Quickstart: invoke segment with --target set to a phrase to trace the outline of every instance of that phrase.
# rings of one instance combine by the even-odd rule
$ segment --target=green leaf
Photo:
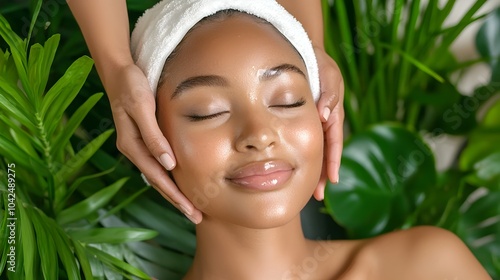
[[[130,195],[125,199],[120,199],[121,202],[117,205],[108,211],[97,219],[91,222],[92,225],[94,225],[106,218],[112,215],[113,215],[127,206],[133,201],[147,190],[150,189],[150,186],[143,187],[145,188],[140,189],[136,192],[134,194]]]
[[[441,31],[443,34],[443,38],[439,42],[439,46],[434,54],[427,57],[426,62],[436,61],[439,65],[441,59],[446,58],[443,54],[447,52],[450,46],[467,26],[479,19],[483,17],[483,15],[475,17],[474,16],[479,9],[483,6],[486,0],[476,0],[467,12],[462,17],[456,25],[448,27]]]
[[[73,241],[75,252],[78,258],[78,259],[86,280],[92,280],[94,279],[90,263],[84,247],[77,241]],[[47,278],[50,279],[52,278]]]
[[[481,123],[482,127],[496,128],[500,128],[500,99],[495,101],[488,110],[483,119]]]
[[[144,260],[140,258],[135,258],[133,264],[134,266],[139,267],[145,271],[149,275],[154,279],[183,279],[185,274],[187,273],[187,269],[183,273],[179,272],[174,272],[168,269],[161,265],[156,264],[152,262]],[[125,259],[132,264],[131,259],[129,255],[125,255]]]
[[[432,31],[432,24],[436,23],[435,22],[434,18],[436,18],[439,11],[438,5],[438,1],[436,0],[430,0],[427,4],[424,11],[420,26],[417,30],[416,34],[417,38],[417,43],[419,44],[426,40],[430,35]]]
[[[344,73],[346,80],[351,81],[348,85],[352,85],[354,91],[359,92],[360,81],[358,68],[356,62],[354,47],[354,43],[345,3],[345,0],[339,0],[334,2],[334,9],[336,10],[338,18],[341,37],[341,44],[343,48],[343,54],[345,55],[347,62],[347,68],[345,73]]]
[[[7,228],[7,222],[8,224],[7,215],[8,195],[7,190],[7,186],[0,182],[0,209],[5,209],[5,211],[2,210],[2,214],[0,215],[1,219],[0,230],[0,239],[5,240],[3,244],[9,244],[9,245],[2,246],[1,252],[0,265],[0,275],[2,275],[7,263],[8,257],[7,255],[10,248],[10,244],[7,240],[8,240],[9,232]]]
[[[476,114],[479,109],[482,102],[481,102],[474,97],[462,95],[460,95],[459,99],[456,103],[450,104],[450,106],[441,110],[438,115],[439,117],[434,127],[439,128],[442,132],[447,133],[453,135],[463,135],[472,131],[478,124],[476,120]]]
[[[23,246],[22,245],[23,250],[22,252],[23,254],[24,264],[23,268],[26,279],[35,279],[34,268],[35,255],[37,254],[36,248],[37,248],[36,244],[35,239],[32,223],[25,209],[20,200],[16,200],[18,201],[16,210],[19,211],[20,236],[20,240],[22,240]]]
[[[17,83],[19,80],[15,63],[11,56],[9,51],[7,49],[4,53],[0,48],[0,74],[1,72],[0,78],[1,78],[11,85],[16,85],[15,87],[17,88]]]
[[[28,58],[28,66],[27,70],[28,78],[30,82],[30,88],[33,93],[33,97],[32,101],[35,106],[34,107],[38,109],[43,91],[39,93],[39,89],[42,81],[38,78],[40,69],[39,65],[41,64],[44,51],[43,47],[39,44],[35,44],[31,46]]]
[[[500,122],[497,116],[500,116],[500,100],[496,100],[491,106],[486,113],[478,128],[474,132],[470,134],[467,145],[460,155],[459,162],[459,166],[461,170],[465,171],[474,170],[477,162],[481,161],[490,155],[496,152],[500,152],[500,148],[498,144],[500,140]],[[483,102],[488,100],[493,95],[490,91],[476,94],[479,96],[484,95]]]
[[[146,199],[138,199],[125,208],[125,211],[134,218],[135,221],[140,220],[140,227],[150,228],[158,231],[159,235],[155,240],[163,245],[188,255],[193,255],[196,247],[196,238],[192,231],[185,229],[189,222],[186,222],[185,217],[183,221],[171,219],[169,214],[175,213],[166,208],[159,207],[155,207],[155,203]],[[158,209],[162,209],[162,215],[157,215]],[[191,227],[193,226],[191,222]]]
[[[185,274],[188,270],[192,263],[193,258],[186,255],[178,253],[172,250],[167,250],[158,246],[153,245],[146,242],[135,242],[131,243],[126,244],[134,253],[143,258],[151,262],[159,265],[165,268],[174,272]]]
[[[35,230],[38,250],[40,257],[41,266],[44,279],[58,279],[58,264],[57,253],[54,240],[50,233],[46,230],[43,224],[44,222],[41,217],[41,215],[46,215],[42,213],[41,214],[39,209],[28,209],[31,217],[32,217],[33,225]]]
[[[491,82],[500,82],[500,48],[498,47],[500,44],[500,8],[497,8],[489,14],[486,18],[483,24],[479,30],[476,36],[476,46],[478,50],[483,57],[494,58],[490,60],[490,66],[492,67],[492,71]]]
[[[26,44],[27,47],[30,38],[31,38],[34,26],[36,22],[36,20],[40,12],[42,5],[43,1],[42,0],[38,0],[37,2],[36,0],[36,5],[35,5],[32,17],[28,34],[28,40]]]
[[[498,279],[500,276],[495,269],[494,259],[500,259],[500,203],[500,191],[485,193],[481,196],[468,203],[470,204],[462,209],[458,219],[457,235],[463,239],[469,246],[481,263],[488,271],[494,279]]]
[[[56,159],[59,154],[70,142],[69,140],[81,123],[88,113],[93,107],[100,99],[104,95],[101,93],[97,93],[88,98],[87,101],[78,108],[68,121],[65,127],[57,137],[54,142],[52,153],[56,156]]]
[[[105,244],[99,244],[101,245],[99,249],[104,252],[121,261],[124,260],[122,246],[117,245]],[[119,280],[123,279],[123,276],[128,276],[120,270],[113,266],[109,265],[105,265],[103,268],[106,279],[115,280]]]
[[[405,33],[403,43],[403,50],[401,51],[394,49],[397,52],[401,53],[405,59],[401,63],[399,76],[398,83],[398,93],[403,96],[408,94],[408,82],[410,79],[410,62],[415,65],[423,71],[429,73],[424,70],[430,70],[421,63],[410,55],[415,45],[414,41],[416,36],[418,36],[416,25],[417,20],[420,14],[420,0],[413,0],[410,7],[409,12],[409,20],[407,21]],[[383,46],[385,44],[380,44]]]
[[[496,151],[500,151],[499,142],[500,144],[500,129],[496,131],[481,130],[477,130],[470,135],[468,144],[465,148],[460,155],[459,162],[459,166],[462,171],[467,171],[472,170],[476,162],[481,160],[492,153]]]
[[[363,133],[356,134],[345,144],[340,171],[340,183],[335,185],[328,184],[325,193],[325,204],[327,210],[339,224],[345,227],[350,237],[357,238],[372,236],[403,227],[425,197],[426,192],[430,190],[436,183],[436,173],[433,155],[431,151],[419,136],[398,125],[377,125]]]
[[[436,23],[436,26],[440,27],[449,15],[453,8],[455,4],[456,0],[449,0],[441,10],[440,8],[438,15],[437,14],[438,19]]]
[[[23,166],[29,170],[41,174],[48,174],[48,171],[45,165],[37,158],[30,157],[29,155],[8,139],[1,135],[0,136],[0,155],[1,155],[11,160],[15,160],[16,164]]]
[[[425,73],[432,77],[439,82],[443,83],[445,80],[438,74],[429,67],[412,56],[408,53],[392,46],[387,44],[381,43],[381,47],[382,46],[395,52],[399,54],[407,61],[412,64],[420,70]]]
[[[467,177],[467,181],[471,184],[477,186],[483,186],[487,187],[492,190],[500,190],[500,150],[485,157],[474,164],[473,169],[473,173]]]
[[[44,94],[47,83],[49,78],[50,70],[60,39],[60,34],[55,34],[48,39],[45,43],[43,47],[39,44],[36,44],[31,47],[30,52],[28,63],[28,77],[30,81],[35,98],[35,108],[39,109],[39,102]]]
[[[94,228],[92,229],[86,229],[74,230],[68,231],[68,234],[77,240],[83,243],[101,243],[116,244],[120,243],[137,241],[148,240],[156,236],[158,232],[151,230],[139,228]]]
[[[16,244],[15,248],[16,252],[16,259],[15,272],[13,273],[9,270],[7,274],[9,279],[18,280],[24,280],[26,279],[24,273],[23,266],[24,268],[24,254],[22,254],[24,245],[21,238],[20,229],[16,227]]]
[[[35,137],[30,133],[22,126],[4,115],[0,115],[0,120],[5,123],[6,127],[3,131],[6,133],[8,131],[13,130],[14,132],[17,136],[22,135],[21,137],[29,140],[31,145],[35,148],[40,152],[43,152],[43,148],[41,143],[39,139]],[[12,132],[9,134],[13,137],[11,139],[15,141],[15,137],[14,137]],[[35,157],[37,158],[40,156],[36,155]],[[6,134],[3,136],[7,136]]]
[[[0,93],[4,94],[5,95],[9,95],[18,104],[14,104],[17,106],[23,108],[28,112],[33,113],[33,107],[32,105],[26,97],[23,91],[16,86],[18,85],[12,83],[12,82],[6,79],[9,77],[6,77],[0,76]]]
[[[26,72],[27,72],[27,59],[24,41],[16,34],[12,30],[9,24],[3,15],[0,14],[0,37],[2,37],[9,46],[14,62],[16,66],[19,78],[29,97],[31,96],[29,89],[29,83]]]
[[[109,129],[94,139],[83,148],[63,165],[56,175],[56,178],[61,182],[66,180],[80,170],[80,169],[88,160],[102,145],[109,137],[114,131],[113,129]]]
[[[101,177],[114,171],[114,167],[109,169],[102,172],[80,177],[73,182],[69,188],[67,188],[65,195],[60,200],[55,202],[56,206],[54,207],[56,213],[60,212],[68,200],[81,184],[89,180]]]
[[[59,224],[66,224],[80,220],[85,218],[91,214],[95,213],[98,210],[106,205],[113,197],[124,184],[127,180],[127,178],[124,178],[97,192],[91,196],[84,200],[60,212],[56,219]]]
[[[17,145],[31,157],[35,157],[34,158],[38,157],[38,155],[33,147],[31,143],[31,139],[28,137],[23,133],[19,133],[14,129],[9,129],[10,133],[13,139]]]
[[[49,125],[48,135],[51,135],[55,128],[60,123],[60,119],[64,112],[77,95],[84,83],[93,65],[93,60],[87,56],[83,56],[72,63],[65,73],[49,90],[43,100],[40,114],[45,124]]]
[[[114,257],[109,254],[90,246],[85,247],[89,253],[93,255],[97,258],[104,263],[109,266],[115,267],[125,272],[142,279],[150,279],[150,277],[140,270]]]
[[[80,275],[78,267],[76,261],[75,257],[71,249],[72,248],[70,240],[67,237],[65,232],[60,229],[59,225],[56,224],[52,219],[46,218],[45,228],[51,235],[55,243],[56,248],[60,259],[64,267],[69,280],[80,279]]]
[[[35,125],[35,122],[31,115],[26,115],[26,114],[23,109],[14,104],[5,96],[1,94],[0,95],[0,111],[4,110],[6,111],[5,113],[11,116],[25,126],[31,131],[36,131]],[[0,92],[2,91],[4,90],[0,90]]]

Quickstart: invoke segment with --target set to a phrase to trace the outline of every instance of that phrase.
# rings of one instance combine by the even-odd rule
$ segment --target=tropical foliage
[[[42,44],[29,45],[29,40],[21,38],[12,31],[11,27],[4,17],[0,15],[0,35],[8,46],[8,50],[0,52],[0,152],[2,159],[0,163],[2,178],[0,182],[0,206],[1,251],[0,274],[10,279],[82,279],[105,278],[110,279],[131,278],[150,279],[150,275],[180,278],[188,268],[194,251],[194,241],[193,226],[170,208],[163,207],[145,197],[135,199],[149,189],[139,178],[122,177],[119,173],[126,174],[131,172],[102,150],[103,145],[115,130],[101,126],[88,133],[81,129],[81,123],[104,94],[100,93],[93,94],[73,110],[68,109],[82,88],[94,62],[89,57],[83,56],[75,60],[60,78],[50,85],[49,76],[60,40],[60,34],[52,35]],[[138,241],[149,240],[158,235],[155,242],[146,243]],[[42,1],[35,8],[35,18],[41,7]],[[28,32],[28,39],[33,31],[35,20]],[[128,182],[130,187],[124,187]]]
[[[443,5],[436,0],[423,1],[323,0],[327,52],[339,63],[346,82],[345,104],[347,137],[344,150],[340,184],[328,186],[325,196],[325,209],[344,230],[348,238],[375,236],[390,231],[424,224],[439,226],[453,231],[466,242],[494,278],[500,278],[500,152],[497,144],[500,139],[500,103],[498,96],[500,85],[500,8],[489,14],[477,14],[487,0],[476,0],[458,22],[450,26],[443,24],[458,1],[450,0]],[[77,25],[63,0],[22,0],[0,5],[0,71],[0,246],[0,279],[150,279],[180,279],[191,263],[196,243],[194,226],[152,189],[145,186],[137,171],[115,148],[110,108],[106,98],[102,98],[102,88]],[[475,40],[481,58],[464,63],[458,62],[450,52],[450,46],[466,27],[478,20],[485,20]],[[455,156],[454,164],[446,170],[436,170],[434,152],[430,147],[448,134],[460,136],[467,140]],[[493,75],[472,92],[459,92],[455,74],[478,62],[488,62]],[[155,4],[157,0],[127,0],[131,25],[144,10]],[[15,272],[10,271],[11,249],[15,245]]]
[[[443,25],[457,1],[448,1],[442,6],[438,0],[430,0],[423,7],[421,1],[351,1],[335,0],[333,6],[324,1],[327,50],[336,60],[343,71],[346,83],[345,102],[346,117],[351,135],[344,146],[339,185],[329,185],[325,195],[326,209],[338,223],[344,227],[351,238],[371,237],[394,230],[420,225],[435,225],[453,231],[466,242],[494,278],[500,277],[500,161],[496,141],[500,140],[499,105],[499,70],[500,8],[489,14],[477,14],[486,0],[474,1],[461,19],[451,26]],[[450,46],[466,27],[480,19],[485,20],[477,35],[476,44],[481,55],[480,59],[459,64],[450,51]],[[468,140],[466,146],[458,151],[455,162],[449,169],[438,172],[435,167],[435,155],[428,145],[440,142],[444,134],[460,135]],[[452,75],[477,62],[489,62],[493,75],[471,93],[460,93]],[[480,109],[488,111],[483,117],[480,113]]]

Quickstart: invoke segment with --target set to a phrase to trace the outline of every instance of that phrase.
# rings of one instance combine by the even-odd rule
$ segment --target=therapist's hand
[[[155,114],[156,107],[154,98],[145,75],[135,64],[130,64],[117,69],[114,75],[106,82],[105,86],[110,102],[117,133],[117,149],[136,165],[145,176],[150,184],[166,199],[187,216],[193,223],[199,223],[202,218],[201,212],[189,201],[168,176],[167,171],[175,168],[175,159],[171,148],[158,126]]]
[[[341,72],[338,66],[332,58],[325,52],[323,48],[319,48],[315,47],[314,49],[318,61],[320,82],[321,95],[317,105],[318,111],[323,124],[325,143],[325,155],[322,176],[314,193],[314,197],[318,200],[323,200],[325,187],[327,178],[333,183],[338,183],[339,179],[339,172],[343,143],[343,133],[344,111],[343,105],[344,95],[344,84]]]

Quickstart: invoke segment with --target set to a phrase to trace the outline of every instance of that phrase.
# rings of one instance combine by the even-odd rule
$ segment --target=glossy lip
[[[269,160],[263,161],[252,162],[238,168],[225,179],[232,183],[241,187],[248,189],[260,191],[267,191],[276,189],[289,180],[293,173],[294,169],[292,165],[282,160]]]

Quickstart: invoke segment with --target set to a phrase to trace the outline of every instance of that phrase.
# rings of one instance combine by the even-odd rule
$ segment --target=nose
[[[262,151],[275,146],[279,141],[279,127],[278,120],[267,114],[260,112],[253,112],[246,114],[242,114],[236,135],[236,150],[240,152],[257,151]]]

